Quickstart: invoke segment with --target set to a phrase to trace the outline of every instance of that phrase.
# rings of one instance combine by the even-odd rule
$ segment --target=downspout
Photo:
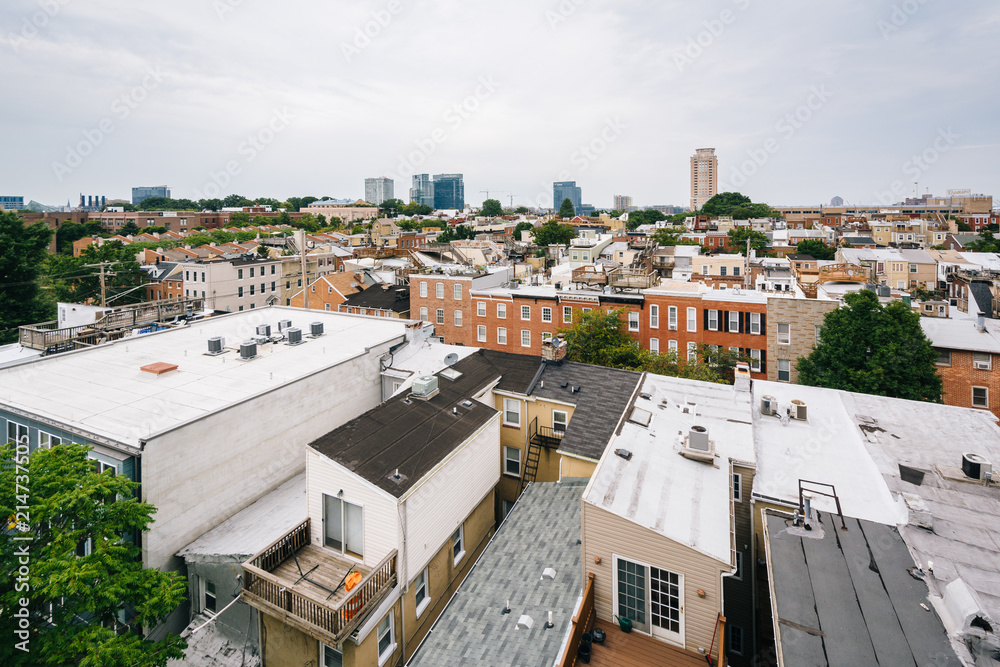
[[[406,661],[406,650],[407,638],[405,626],[405,601],[403,597],[408,591],[408,574],[406,566],[406,561],[407,553],[406,546],[407,542],[406,517],[406,500],[398,504],[398,509],[402,539],[402,554],[398,561],[397,567],[403,570],[402,590],[400,598],[401,653],[400,665],[405,665]]]

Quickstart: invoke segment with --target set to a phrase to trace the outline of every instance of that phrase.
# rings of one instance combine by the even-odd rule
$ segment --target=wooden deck
[[[677,648],[634,630],[630,633],[623,633],[616,624],[599,621],[594,625],[608,633],[604,644],[593,644],[590,665],[594,667],[706,667],[708,663],[705,657]],[[583,664],[577,661],[577,665]]]
[[[372,569],[309,543],[300,548],[296,555],[300,569],[307,577],[331,590],[335,590],[352,566],[365,577]],[[334,596],[310,582],[303,579],[299,581],[301,576],[295,559],[288,558],[270,572],[283,586],[315,601],[334,609],[339,608],[349,594],[342,585]]]

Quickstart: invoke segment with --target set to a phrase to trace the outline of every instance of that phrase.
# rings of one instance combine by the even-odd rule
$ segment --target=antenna
[[[444,362],[448,367],[452,366],[457,363],[459,359],[457,353],[450,353],[444,358]]]

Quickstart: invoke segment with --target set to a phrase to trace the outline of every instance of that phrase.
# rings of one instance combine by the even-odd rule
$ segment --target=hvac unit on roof
[[[688,437],[688,448],[702,452],[709,452],[711,448],[708,431],[705,427],[696,425],[691,427]]]
[[[258,336],[266,337],[270,337],[271,333],[271,325],[267,324],[261,324],[256,326],[256,332]]]
[[[310,325],[310,335],[313,337],[318,337],[324,335],[324,324],[321,322],[312,322]]]
[[[421,376],[413,382],[411,389],[412,395],[417,398],[429,398],[438,392],[438,377],[431,375],[426,376]]]
[[[244,360],[249,360],[255,358],[257,355],[257,343],[252,341],[247,341],[240,344],[240,358]]]
[[[771,416],[775,415],[777,411],[777,399],[771,395],[764,395],[761,399],[760,411],[762,415]]]
[[[807,406],[805,402],[798,399],[791,400],[791,405],[789,417],[796,420],[803,421],[807,421]]]
[[[208,354],[214,356],[222,354],[224,351],[225,342],[223,337],[212,337],[208,339]]]
[[[292,325],[291,320],[278,320],[278,332],[282,332],[291,327]]]
[[[302,334],[302,329],[293,327],[286,329],[285,333],[287,337],[287,341],[289,345],[298,345],[303,343]]]
[[[980,480],[984,479],[986,475],[992,473],[992,464],[986,458],[981,455],[973,453],[964,453],[962,457],[962,470],[965,475],[973,479]]]

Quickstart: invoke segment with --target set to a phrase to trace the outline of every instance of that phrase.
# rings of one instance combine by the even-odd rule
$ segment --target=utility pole
[[[101,262],[103,263],[88,265],[84,265],[85,268],[100,268],[101,303],[101,307],[105,307],[107,305],[106,294],[106,285],[105,276],[112,276],[116,275],[116,272],[105,272],[105,266],[112,266],[120,262]]]
[[[297,243],[299,247],[301,262],[301,268],[303,279],[304,308],[309,310],[309,291],[308,276],[306,270],[306,262],[305,229],[296,231]]]

